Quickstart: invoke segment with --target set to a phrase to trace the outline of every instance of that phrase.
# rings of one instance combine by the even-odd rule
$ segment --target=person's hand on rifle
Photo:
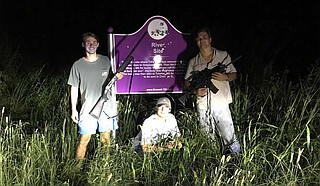
[[[212,79],[214,79],[220,81],[232,81],[236,79],[237,78],[237,74],[236,72],[224,73],[214,72],[212,75]]]
[[[228,81],[229,78],[227,74],[218,72],[214,72],[213,74],[212,72],[212,79],[214,79],[220,81]]]
[[[170,150],[174,148],[181,149],[183,146],[181,142],[181,139],[175,139],[166,143],[165,148],[168,150]]]
[[[124,72],[118,72],[116,75],[117,79],[122,79],[124,75]]]
[[[198,89],[197,89],[195,94],[198,96],[202,97],[207,95],[207,88],[200,88]]]

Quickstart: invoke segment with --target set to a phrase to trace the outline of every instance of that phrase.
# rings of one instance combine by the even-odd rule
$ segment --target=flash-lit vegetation
[[[126,185],[269,185],[316,185],[320,183],[320,113],[320,67],[318,61],[311,65],[312,69],[306,77],[301,78],[299,82],[294,84],[289,81],[285,73],[272,73],[272,69],[265,68],[263,73],[256,75],[239,73],[238,78],[232,85],[232,91],[234,100],[231,105],[236,131],[243,148],[241,154],[232,157],[222,155],[222,149],[219,139],[214,143],[210,142],[199,130],[197,126],[197,118],[191,108],[176,107],[174,111],[183,136],[184,150],[173,150],[169,152],[158,153],[153,156],[139,156],[131,150],[131,140],[137,133],[144,118],[150,115],[154,103],[152,96],[136,95],[118,95],[119,107],[119,128],[114,142],[109,150],[99,148],[99,137],[94,137],[90,143],[86,160],[81,165],[75,161],[75,148],[78,140],[77,128],[70,119],[69,104],[69,88],[66,83],[68,74],[56,76],[45,73],[42,68],[20,74],[21,57],[18,51],[7,46],[5,40],[2,40],[0,51],[0,106],[1,110],[0,133],[0,185]]]

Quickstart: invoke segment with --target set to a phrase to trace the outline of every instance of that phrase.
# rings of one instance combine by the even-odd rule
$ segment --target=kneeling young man
[[[136,141],[140,141],[140,144],[144,153],[148,153],[157,152],[164,150],[169,150],[175,147],[180,148],[183,146],[179,140],[181,134],[177,124],[177,121],[174,115],[170,113],[171,109],[171,104],[170,100],[166,97],[162,97],[158,99],[156,106],[156,113],[151,115],[151,116],[144,120],[141,131],[140,132],[135,139]]]

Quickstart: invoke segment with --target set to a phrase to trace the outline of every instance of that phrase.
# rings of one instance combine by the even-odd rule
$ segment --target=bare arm
[[[177,138],[172,141],[170,141],[166,144],[165,149],[168,150],[175,148],[179,149],[182,148],[183,145],[182,144],[180,139],[178,138]]]
[[[72,120],[76,123],[78,123],[79,116],[78,116],[79,114],[76,107],[77,107],[78,95],[78,87],[72,86],[71,87],[71,96],[70,94],[71,98],[71,116]]]
[[[174,139],[174,140],[167,142],[163,145],[159,146],[158,145],[146,144],[142,145],[142,149],[144,153],[148,153],[149,154],[155,152],[167,151],[172,149],[175,148],[179,149],[183,146],[180,140],[178,139]]]
[[[142,149],[144,153],[150,153],[154,151],[155,151],[154,146],[150,144],[144,144],[143,146],[142,144]]]

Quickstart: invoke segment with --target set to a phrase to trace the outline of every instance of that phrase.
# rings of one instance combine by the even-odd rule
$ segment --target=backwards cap
[[[166,105],[167,106],[170,108],[171,108],[171,101],[166,97],[162,97],[158,99],[156,106]]]

